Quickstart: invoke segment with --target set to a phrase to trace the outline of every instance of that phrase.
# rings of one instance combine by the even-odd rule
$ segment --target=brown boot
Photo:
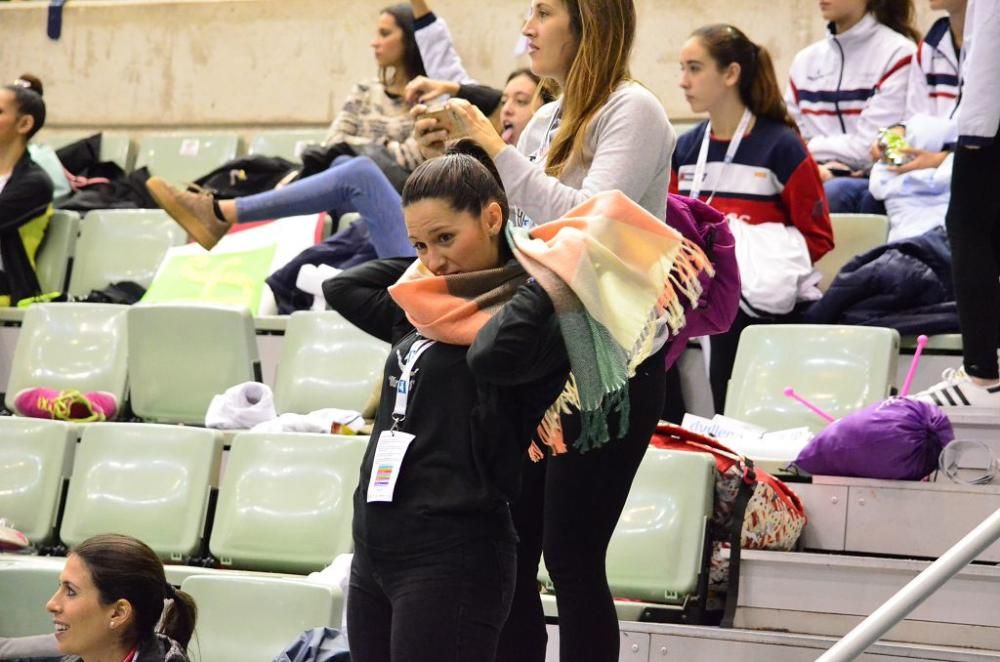
[[[153,176],[146,183],[147,189],[157,204],[185,229],[194,240],[207,250],[211,250],[226,233],[232,225],[230,221],[221,220],[214,211],[212,195],[205,193],[192,193],[176,188],[161,178]]]

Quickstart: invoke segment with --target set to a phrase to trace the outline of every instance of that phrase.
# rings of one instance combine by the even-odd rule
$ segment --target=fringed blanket
[[[713,269],[702,250],[621,193],[616,191],[598,194],[555,221],[529,229],[508,227],[507,235],[518,262],[486,271],[435,277],[417,260],[389,291],[421,335],[450,344],[469,345],[485,322],[501,308],[529,276],[535,278],[552,300],[570,360],[571,374],[563,393],[550,408],[539,427],[539,438],[557,454],[567,450],[562,432],[561,414],[577,409],[581,415],[581,435],[573,444],[581,453],[604,444],[611,438],[606,421],[611,413],[619,412],[618,438],[628,432],[628,382],[638,365],[658,349],[666,335],[676,334],[685,324],[685,310],[695,306],[702,291],[698,276]],[[532,456],[540,460],[541,450],[533,445]]]

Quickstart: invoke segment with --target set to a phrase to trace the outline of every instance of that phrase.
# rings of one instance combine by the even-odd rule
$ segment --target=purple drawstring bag
[[[951,423],[941,409],[929,403],[903,397],[890,399],[864,408],[832,423],[813,438],[799,454],[793,464],[810,474],[903,480],[919,480],[933,472],[938,467],[938,458],[942,449],[955,438]]]

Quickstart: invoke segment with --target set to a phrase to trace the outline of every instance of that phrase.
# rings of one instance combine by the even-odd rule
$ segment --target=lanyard
[[[392,417],[394,422],[392,429],[395,430],[405,417],[407,408],[411,380],[415,371],[414,367],[420,357],[436,341],[428,339],[418,339],[412,344],[404,360],[397,349],[397,359],[401,370],[401,374],[396,385],[396,398]]]
[[[135,660],[137,653],[138,649],[137,647],[132,649],[128,655],[124,658],[123,662],[132,662]]]
[[[705,130],[698,157],[689,197],[697,199],[701,191],[706,168],[711,129],[712,129],[710,119],[706,125]],[[728,145],[724,159],[723,167],[719,172],[718,178],[720,180],[725,167],[733,161],[740,144],[753,116],[748,107],[744,111],[735,133]],[[716,181],[711,194],[705,202],[710,205],[720,181]]]

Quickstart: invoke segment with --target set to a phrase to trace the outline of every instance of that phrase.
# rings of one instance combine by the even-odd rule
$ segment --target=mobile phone
[[[465,124],[457,115],[454,110],[445,106],[440,106],[420,115],[420,119],[429,118],[433,117],[438,121],[436,129],[445,129],[448,133],[448,140],[452,140],[466,136]]]

